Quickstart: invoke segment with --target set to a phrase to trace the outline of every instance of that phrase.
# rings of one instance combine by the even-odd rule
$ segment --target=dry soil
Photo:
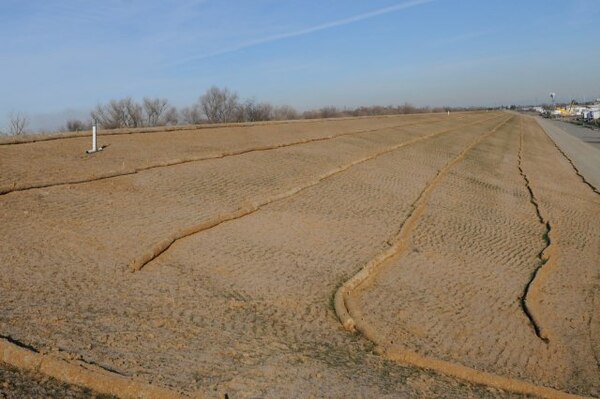
[[[516,395],[391,360],[376,347],[406,348],[426,356],[576,394],[599,396],[600,295],[599,290],[600,229],[594,219],[600,212],[600,197],[589,188],[534,120],[503,113],[477,112],[372,118],[101,136],[102,152],[84,156],[90,138],[71,138],[0,146],[0,336],[54,358],[91,364],[119,376],[188,395],[237,398],[268,397],[509,397]],[[337,289],[400,238],[411,244],[350,293],[346,301],[358,324],[376,331],[381,340],[344,330],[332,303]],[[423,202],[423,213],[415,215],[415,203]],[[409,230],[402,227],[407,220],[414,220]],[[36,380],[24,373],[23,381]]]

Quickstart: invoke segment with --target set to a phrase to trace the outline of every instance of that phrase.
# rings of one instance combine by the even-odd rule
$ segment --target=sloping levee
[[[478,144],[441,179],[435,180],[415,204],[413,213],[402,227],[393,247],[372,260],[363,270],[338,291],[337,312],[347,329],[354,326],[379,346],[379,351],[389,358],[432,369],[468,380],[522,393],[550,397],[598,396],[600,382],[597,354],[597,291],[599,238],[598,229],[588,219],[600,211],[597,195],[584,185],[571,166],[540,129],[527,119],[516,119]]]
[[[465,120],[476,120],[482,115],[470,114],[445,117],[438,115],[425,115],[363,119],[350,119],[289,124],[276,124],[254,125],[242,128],[227,127],[177,131],[173,132],[160,131],[150,134],[102,135],[99,144],[106,147],[104,151],[90,155],[84,153],[89,147],[89,138],[77,138],[29,143],[13,146],[0,146],[0,194],[59,185],[75,184],[133,174],[146,170],[168,167],[186,163],[245,154],[249,152],[270,150],[359,133],[371,132],[387,128],[397,128],[419,124],[437,123],[446,124],[459,123]]]
[[[480,117],[479,123],[448,126],[425,125],[378,131],[274,150],[170,167],[103,181],[15,193],[0,197],[1,231],[7,239],[0,244],[0,307],[0,333],[52,359],[58,359],[88,370],[94,365],[118,378],[190,395],[248,397],[272,396],[281,397],[316,396],[327,397],[448,395],[458,397],[503,397],[486,389],[390,362],[369,352],[370,343],[341,329],[330,304],[332,291],[361,265],[389,244],[421,190],[446,165],[475,140],[506,121],[506,115]],[[257,203],[294,189],[294,194],[260,207],[256,211],[178,240],[165,252],[137,273],[128,273],[127,263],[172,232],[244,207],[245,203]],[[345,165],[350,167],[308,186],[315,178]]]

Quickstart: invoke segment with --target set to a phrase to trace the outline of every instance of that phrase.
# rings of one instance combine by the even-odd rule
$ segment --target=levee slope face
[[[5,362],[48,373],[67,381],[127,398],[129,388],[193,397],[340,397],[505,397],[507,393],[401,363],[377,353],[371,340],[341,328],[332,297],[339,287],[379,254],[393,247],[401,229],[414,212],[414,206],[426,191],[428,202],[409,237],[411,245],[421,246],[409,263],[419,265],[430,282],[448,267],[446,306],[429,302],[424,290],[419,295],[423,309],[403,312],[397,298],[380,307],[387,290],[378,291],[379,282],[353,292],[349,302],[373,311],[372,324],[397,344],[414,345],[414,350],[455,362],[577,393],[593,394],[595,376],[588,363],[598,327],[592,310],[599,300],[561,296],[567,280],[571,292],[592,292],[593,263],[579,262],[577,266],[587,270],[581,279],[576,268],[559,277],[558,270],[594,246],[591,214],[597,210],[597,198],[577,191],[585,188],[564,160],[570,198],[579,198],[576,209],[566,216],[538,168],[533,151],[549,151],[538,156],[560,165],[562,156],[530,126],[502,113],[467,113],[455,115],[432,115],[239,128],[111,136],[108,149],[82,161],[70,153],[88,148],[82,137],[0,147],[3,193],[0,197],[0,332]],[[545,263],[527,294],[525,289],[547,244],[530,192],[534,192],[539,213],[552,224],[550,236],[556,263]],[[401,270],[405,261],[400,257],[398,273],[383,268],[380,274],[393,273],[382,284],[399,296],[407,288]],[[562,332],[561,316],[575,305],[581,305],[564,331],[583,328],[590,340]],[[498,369],[493,369],[493,355],[481,355],[495,338],[507,351]],[[524,341],[532,366],[522,359],[504,336],[511,330]],[[462,352],[434,334],[444,329],[465,343]],[[536,320],[549,338],[548,345],[537,337],[530,320]],[[579,234],[577,251],[569,252],[570,234]],[[570,355],[572,343],[580,341],[581,359]],[[525,294],[533,317],[529,319],[520,306]],[[418,314],[430,320],[435,310],[439,327],[418,320]],[[445,321],[460,316],[465,331]],[[103,377],[103,384],[92,385],[94,372]],[[582,377],[565,382],[574,369]],[[416,267],[406,278],[419,279]],[[541,364],[558,358],[559,366]],[[563,347],[551,346],[564,336]],[[497,320],[485,324],[497,310]],[[440,235],[438,226],[452,233]]]
[[[512,121],[476,146],[436,186],[411,228],[400,233],[404,245],[377,268],[365,282],[349,293],[344,300],[358,329],[375,341],[389,356],[465,377],[502,386],[516,385],[516,391],[551,397],[566,394],[598,396],[600,392],[598,297],[600,227],[591,215],[600,215],[600,197],[584,182],[535,121],[529,118],[515,117]]]

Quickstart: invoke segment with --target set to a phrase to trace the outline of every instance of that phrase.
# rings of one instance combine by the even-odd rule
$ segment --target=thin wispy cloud
[[[269,36],[262,38],[244,42],[239,45],[208,53],[196,55],[179,61],[177,64],[181,65],[221,55],[235,52],[260,45],[290,38],[302,36],[325,30],[347,25],[379,16],[392,13],[433,2],[434,0],[413,0],[405,2],[345,18],[290,32],[286,32]]]
[[[560,0],[528,0],[517,11],[500,1],[388,0],[366,1],[328,0],[277,1],[269,0],[179,0],[173,3],[160,0],[114,0],[92,1],[70,0],[0,0],[0,36],[10,40],[0,40],[0,87],[11,95],[0,96],[0,129],[11,110],[29,113],[34,124],[38,115],[55,113],[65,119],[64,109],[85,110],[115,98],[155,96],[167,98],[176,106],[185,106],[195,101],[204,90],[212,85],[227,86],[248,96],[308,109],[330,104],[336,106],[410,102],[433,105],[493,104],[499,102],[515,103],[544,96],[550,91],[598,97],[600,58],[589,57],[591,42],[600,35],[600,24],[588,22],[600,15],[600,0],[579,0],[561,8],[547,6],[549,2],[562,4]]]

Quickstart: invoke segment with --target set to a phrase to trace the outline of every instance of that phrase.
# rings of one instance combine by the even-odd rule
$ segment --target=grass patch
[[[542,238],[547,246],[551,244],[550,243],[549,231],[546,231],[542,236]]]

